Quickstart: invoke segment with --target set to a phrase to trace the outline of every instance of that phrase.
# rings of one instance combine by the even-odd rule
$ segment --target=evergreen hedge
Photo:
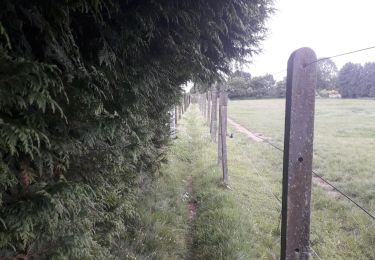
[[[123,252],[131,236],[132,223],[138,218],[134,208],[139,190],[158,170],[164,159],[164,151],[169,137],[168,112],[180,99],[182,92],[181,85],[189,80],[208,82],[229,71],[231,61],[249,58],[256,52],[265,32],[264,22],[271,10],[271,0],[27,0],[2,0],[0,7],[0,258],[22,257],[32,259],[93,259],[124,258]]]

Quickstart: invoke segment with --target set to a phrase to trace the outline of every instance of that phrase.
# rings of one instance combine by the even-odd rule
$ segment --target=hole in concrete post
[[[295,252],[298,253],[300,253],[298,252],[300,251],[298,247],[296,250],[295,248]]]
[[[303,162],[303,158],[301,157],[299,157],[298,160],[301,164]]]

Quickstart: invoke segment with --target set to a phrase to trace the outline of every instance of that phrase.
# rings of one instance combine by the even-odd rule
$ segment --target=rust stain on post
[[[308,48],[302,48],[292,53],[288,62],[285,125],[284,152],[283,177],[281,245],[281,255],[280,259],[308,259],[310,252],[309,242],[310,224],[310,210],[313,152],[314,112],[315,103],[316,69],[316,57],[314,51]]]

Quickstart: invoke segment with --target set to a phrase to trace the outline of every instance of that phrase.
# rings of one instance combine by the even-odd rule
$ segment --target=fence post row
[[[226,141],[227,133],[227,105],[228,97],[226,92],[221,92],[220,95],[220,119],[221,145],[221,163],[223,175],[223,181],[225,185],[229,184],[228,170],[227,159],[227,145]]]
[[[309,240],[310,226],[310,208],[311,192],[313,148],[314,111],[315,103],[316,71],[316,56],[313,50],[306,48],[301,48],[292,53],[288,62],[286,104],[285,125],[284,148],[283,175],[282,200],[281,252],[280,259],[308,259],[310,252]]]
[[[218,136],[217,138],[218,142],[218,164],[221,167],[223,175],[223,181],[225,185],[229,185],[229,180],[227,158],[227,145],[226,141],[227,133],[227,109],[228,95],[223,91],[217,91],[216,86],[214,86],[211,91],[201,94],[196,95],[197,101],[200,110],[204,118],[207,119],[208,127],[209,125],[212,140],[216,143],[216,131]],[[217,114],[218,96],[219,98],[219,125],[217,128]]]

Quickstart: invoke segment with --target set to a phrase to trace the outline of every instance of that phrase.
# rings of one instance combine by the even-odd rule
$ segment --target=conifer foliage
[[[257,52],[265,31],[264,22],[271,10],[271,0],[90,0],[28,0],[2,0],[0,4],[0,257],[21,257],[31,259],[96,259],[121,258],[131,235],[131,227],[137,216],[134,208],[139,190],[159,169],[169,137],[168,112],[179,99],[182,92],[180,85],[190,80],[210,81],[222,73],[228,73],[230,61],[247,59]]]

